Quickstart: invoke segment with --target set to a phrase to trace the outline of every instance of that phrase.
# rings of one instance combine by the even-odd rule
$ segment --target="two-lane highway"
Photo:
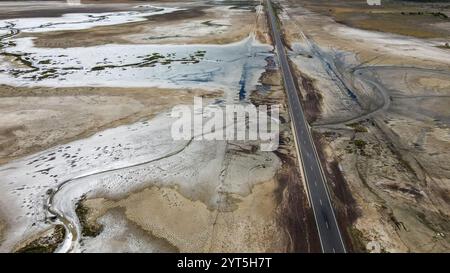
[[[333,209],[326,184],[326,180],[320,162],[311,134],[309,125],[306,120],[294,81],[293,75],[288,62],[284,45],[278,28],[277,19],[270,0],[266,0],[266,8],[273,38],[275,45],[287,94],[291,118],[302,165],[303,171],[308,189],[309,200],[313,209],[321,245],[323,253],[341,253],[346,251]]]

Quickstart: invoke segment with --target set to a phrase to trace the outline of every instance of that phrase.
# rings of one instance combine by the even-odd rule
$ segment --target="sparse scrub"
[[[365,148],[367,143],[366,142],[366,141],[359,139],[357,139],[353,141],[354,145],[359,149],[361,150]]]
[[[346,125],[354,129],[355,132],[361,133],[368,132],[367,128],[358,123],[354,123]]]

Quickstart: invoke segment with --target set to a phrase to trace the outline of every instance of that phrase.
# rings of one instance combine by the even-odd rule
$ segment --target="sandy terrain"
[[[142,89],[94,88],[15,88],[4,86],[0,88],[1,121],[0,132],[0,162],[4,163],[12,159],[77,139],[87,137],[98,131],[124,124],[136,122],[140,119],[147,119],[164,110],[179,104],[188,103],[192,101],[193,96],[214,95],[210,92],[187,90]]]
[[[253,252],[318,251],[317,234],[298,170],[280,77],[275,67],[265,20],[260,7],[237,4],[233,7],[222,2],[212,5],[184,2],[162,1],[172,16],[152,7],[136,7],[136,3],[127,2],[115,8],[106,5],[66,8],[70,14],[65,17],[64,7],[36,6],[48,18],[40,19],[24,6],[8,4],[8,9],[24,20],[3,16],[0,80],[1,125],[0,208],[5,226],[2,230],[1,252],[17,251],[22,252],[165,252],[184,251],[219,252],[240,251]],[[263,152],[258,149],[260,141],[174,141],[171,137],[171,126],[175,119],[169,115],[174,105],[191,104],[193,96],[202,96],[205,103],[222,107],[230,103],[281,104],[281,146],[276,152]],[[187,37],[175,37],[166,34],[175,30]],[[87,18],[78,12],[94,13]],[[69,24],[60,18],[72,18]],[[148,11],[151,15],[142,17]]]
[[[228,204],[236,209],[225,208],[220,211],[211,210],[203,203],[199,201],[192,201],[179,194],[176,190],[168,188],[150,188],[138,193],[130,195],[129,197],[118,202],[114,202],[102,200],[89,200],[88,204],[100,211],[117,207],[124,207],[126,217],[145,230],[157,237],[165,239],[180,252],[227,252],[240,250],[244,252],[253,251],[262,252],[283,250],[282,235],[277,228],[274,215],[275,211],[273,196],[276,184],[272,181],[255,186],[251,195],[241,198],[237,197],[229,199],[234,200],[235,204]],[[162,216],[160,211],[165,211]]]
[[[196,3],[196,5],[168,14],[164,14],[153,16],[148,21],[136,22],[113,26],[100,26],[90,30],[56,31],[49,33],[33,35],[33,37],[37,37],[35,43],[37,47],[56,48],[66,47],[89,46],[108,44],[211,44],[225,44],[239,41],[248,36],[249,33],[255,31],[255,16],[253,11],[244,9],[230,9],[229,6],[212,6],[205,4]],[[29,35],[25,33],[21,36],[26,37]]]
[[[362,20],[358,12],[364,10],[364,6],[350,5],[350,1],[326,4],[322,1],[320,6],[307,1],[306,8],[291,1],[283,1],[285,10],[281,12],[286,38],[293,50],[291,58],[298,70],[299,81],[304,88],[304,104],[320,105],[316,108],[307,107],[310,120],[313,124],[326,168],[343,229],[347,230],[353,251],[422,252],[446,252],[450,248],[448,215],[449,210],[450,174],[447,167],[449,158],[449,106],[450,90],[448,85],[450,52],[439,47],[448,37],[447,31],[433,25],[434,33],[417,33],[417,24],[403,24],[401,29],[397,29],[395,19],[389,27],[382,25],[374,15],[370,18],[370,7]],[[438,23],[436,18],[419,16],[416,23],[421,24],[428,20]],[[410,4],[409,9],[425,9],[421,5]],[[393,12],[388,5],[378,11],[388,13]],[[340,14],[345,17],[344,24],[337,23]],[[375,20],[372,25],[367,26],[368,20]],[[374,32],[369,30],[380,30],[384,32]],[[405,34],[417,36],[403,36],[398,34]]]

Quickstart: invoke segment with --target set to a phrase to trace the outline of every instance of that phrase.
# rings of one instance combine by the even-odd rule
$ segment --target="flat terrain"
[[[356,251],[419,252],[446,252],[450,245],[448,234],[450,228],[448,219],[449,205],[449,174],[446,166],[449,158],[449,101],[450,52],[441,46],[448,40],[448,19],[431,14],[436,12],[449,13],[445,4],[398,3],[390,2],[380,7],[369,7],[361,1],[343,1],[330,3],[323,1],[281,1],[283,9],[280,13],[286,40],[292,48],[291,59],[296,69],[304,103],[309,120],[313,127],[317,145],[322,147],[320,152],[333,194],[341,225],[348,235],[347,244]],[[417,11],[424,14],[412,14]]]
[[[449,5],[443,2],[421,3],[406,1],[384,1],[381,7],[369,6],[362,0],[324,1],[273,0],[287,56],[277,56],[264,8],[259,1],[90,1],[74,6],[58,1],[0,1],[0,252],[320,252],[321,246],[313,208],[321,206],[308,200],[307,184],[300,165],[318,172],[317,159],[298,159],[295,140],[309,124],[312,134],[307,147],[315,146],[325,177],[321,187],[330,189],[329,211],[334,210],[347,252],[447,252],[450,248],[450,168],[450,58]],[[228,105],[280,105],[280,143],[276,151],[261,151],[262,141],[173,139],[171,127],[177,120],[171,113],[174,106],[192,106],[194,98],[202,98],[204,106],[223,109]],[[286,87],[286,69],[294,75]],[[291,103],[298,95],[303,111],[299,114],[300,104]],[[328,212],[321,225],[330,224]],[[299,132],[293,125],[303,119]],[[245,129],[249,125],[240,120],[239,126]]]
[[[382,1],[382,6],[369,6],[366,1],[356,0],[345,0],[333,2],[327,1],[310,1],[306,0],[301,3],[310,10],[332,18],[338,23],[344,24],[348,26],[368,30],[386,32],[423,38],[446,38],[450,37],[449,5],[444,1],[434,1],[430,3],[421,4],[420,1]]]
[[[318,251],[319,247],[311,211],[302,184],[295,153],[280,75],[274,64],[271,42],[264,15],[258,1],[190,2],[165,1],[146,3],[130,1],[86,1],[80,6],[67,6],[63,3],[23,3],[1,2],[0,23],[1,46],[0,51],[0,191],[0,252],[231,252],[236,251],[261,252]],[[281,140],[279,148],[273,152],[259,151],[259,141],[174,141],[171,136],[171,125],[175,120],[170,114],[173,106],[192,105],[194,97],[201,97],[206,105],[224,107],[228,104],[280,104]]]

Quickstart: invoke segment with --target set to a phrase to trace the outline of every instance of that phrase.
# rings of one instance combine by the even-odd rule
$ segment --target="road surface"
[[[286,54],[285,48],[278,28],[277,19],[270,0],[266,0],[266,8],[275,45],[288,98],[289,108],[294,130],[296,137],[296,141],[308,190],[309,199],[313,209],[321,245],[322,251],[326,253],[342,253],[346,252],[342,238],[333,209],[327,188],[326,181],[312,137],[309,125],[306,120],[300,101]]]

